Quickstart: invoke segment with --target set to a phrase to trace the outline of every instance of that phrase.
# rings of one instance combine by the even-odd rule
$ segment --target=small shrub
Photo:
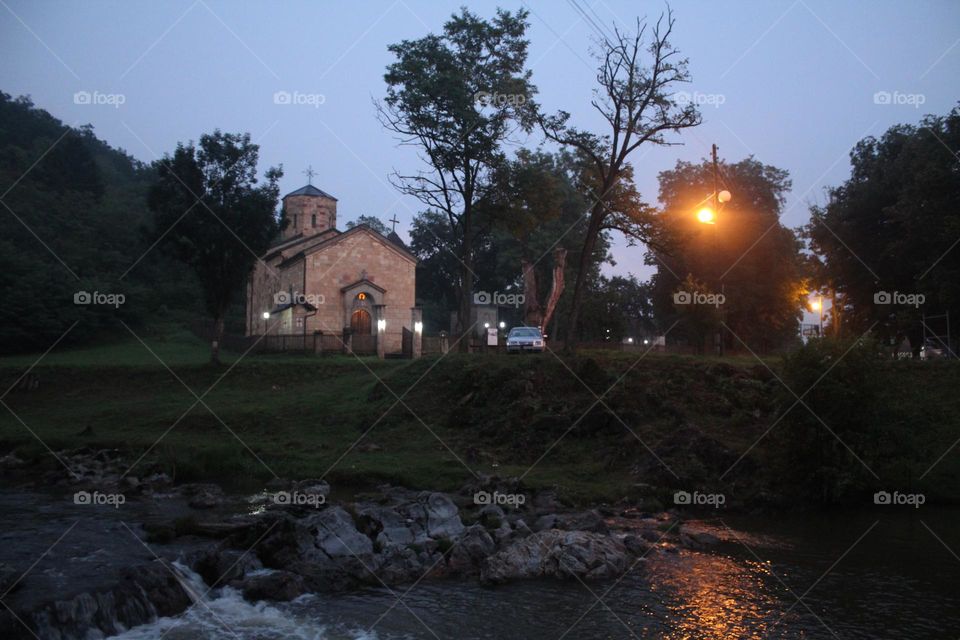
[[[780,477],[785,481],[784,494],[828,504],[847,500],[865,489],[873,478],[866,466],[872,467],[882,455],[883,425],[889,422],[892,409],[886,400],[877,347],[871,340],[847,341],[826,338],[811,341],[785,357],[782,378],[789,390],[781,387],[779,398],[781,424],[774,428],[772,441],[776,447],[775,456]]]

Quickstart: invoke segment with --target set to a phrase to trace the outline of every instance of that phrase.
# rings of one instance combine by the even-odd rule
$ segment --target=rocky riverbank
[[[9,455],[0,460],[3,475],[23,485],[57,486],[79,503],[104,504],[132,521],[123,523],[151,553],[103,577],[91,588],[52,593],[25,593],[27,580],[17,578],[27,567],[2,566],[6,608],[0,616],[0,636],[62,639],[99,637],[186,610],[201,594],[192,593],[171,561],[178,559],[202,576],[209,589],[230,585],[250,600],[288,601],[308,592],[342,591],[364,586],[391,586],[438,579],[476,580],[489,586],[529,578],[592,580],[616,578],[627,571],[640,571],[651,554],[676,553],[681,547],[702,548],[718,543],[718,536],[681,521],[676,514],[642,512],[626,504],[571,511],[550,491],[531,492],[515,479],[479,476],[456,492],[419,491],[387,485],[335,501],[328,484],[320,479],[277,481],[254,495],[230,494],[215,484],[176,484],[165,474],[151,470],[138,477],[123,474],[129,464],[117,451],[84,449],[57,453],[73,473],[53,472],[34,478],[28,465]]]

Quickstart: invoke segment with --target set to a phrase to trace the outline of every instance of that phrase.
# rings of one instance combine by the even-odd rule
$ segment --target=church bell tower
[[[285,224],[282,234],[282,240],[287,240],[299,236],[304,237],[317,234],[336,227],[337,199],[331,195],[312,185],[313,169],[309,168],[304,172],[308,178],[308,184],[284,196],[283,201],[283,216]]]

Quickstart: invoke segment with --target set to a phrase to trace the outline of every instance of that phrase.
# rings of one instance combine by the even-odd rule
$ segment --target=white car
[[[942,341],[931,339],[927,339],[920,349],[920,359],[925,360],[942,359],[944,356],[945,346]]]
[[[506,342],[506,348],[508,353],[517,352],[521,353],[525,351],[540,352],[544,350],[545,341],[540,329],[533,327],[514,327],[508,334]]]

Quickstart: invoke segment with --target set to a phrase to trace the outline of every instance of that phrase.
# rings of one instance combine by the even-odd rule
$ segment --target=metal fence
[[[224,333],[221,343],[223,349],[238,353],[294,353],[319,355],[340,354],[348,352],[348,346],[357,355],[372,355],[377,353],[377,335],[343,335],[328,333],[306,334],[271,334],[255,336],[244,336]],[[208,321],[198,321],[191,324],[192,333],[209,342],[214,338],[213,324]]]
[[[359,355],[375,355],[377,351],[377,335],[351,335],[346,331],[342,334],[321,333],[313,334],[271,334],[260,336],[244,336],[233,334],[224,334],[221,346],[226,350],[238,353],[294,353],[318,355],[353,353]],[[671,344],[667,346],[607,341],[587,341],[576,344],[579,350],[598,350],[617,351],[641,354],[648,352],[697,355],[697,349],[690,345]],[[424,356],[442,355],[450,350],[456,350],[459,346],[457,338],[446,334],[422,336],[421,351]],[[477,353],[506,353],[503,338],[497,347],[488,346],[481,340],[471,337],[469,341],[469,351]],[[192,324],[191,330],[204,340],[211,341],[213,334],[212,322],[199,321]],[[402,343],[402,355],[409,358],[412,354],[413,333],[404,328]],[[547,347],[554,352],[563,351],[564,343],[559,340],[548,340]],[[727,355],[743,355],[728,352]]]

